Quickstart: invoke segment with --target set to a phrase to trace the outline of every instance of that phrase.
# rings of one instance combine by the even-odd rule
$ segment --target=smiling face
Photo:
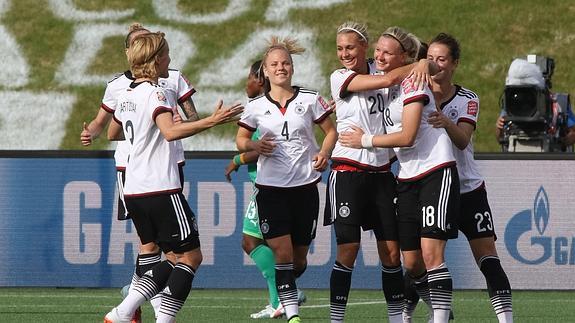
[[[264,62],[264,72],[266,76],[269,80],[271,85],[287,87],[291,87],[291,81],[294,71],[291,56],[286,49],[282,48],[275,48],[270,51],[267,55]]]
[[[438,66],[440,70],[438,73],[432,76],[432,80],[437,83],[450,83],[452,79],[453,75],[458,64],[458,60],[454,59],[448,46],[444,44],[438,42],[430,44],[427,54],[427,58],[435,62]]]
[[[336,42],[337,46],[337,55],[339,60],[344,67],[348,69],[353,70],[357,72],[365,63],[368,44],[361,40],[360,36],[354,32],[346,32],[337,34]]]
[[[388,72],[398,67],[405,65],[405,61],[407,53],[403,51],[401,46],[399,42],[392,38],[383,36],[378,39],[378,41],[374,50],[374,58],[376,65],[377,70]]]

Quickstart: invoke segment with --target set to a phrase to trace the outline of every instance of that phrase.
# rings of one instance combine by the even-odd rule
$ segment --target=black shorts
[[[459,229],[466,237],[469,240],[487,237],[496,237],[492,215],[488,201],[486,191],[483,184],[481,187],[469,192],[461,194],[460,199],[460,213],[458,220]]]
[[[397,205],[400,248],[405,251],[421,249],[420,241],[421,237],[443,240],[453,239],[457,238],[457,219],[460,205],[459,198],[459,177],[455,165],[437,170],[416,181],[404,182],[399,182],[397,186],[398,198]]]
[[[195,216],[182,193],[174,193],[176,194],[150,196],[126,199],[126,203],[128,210],[131,215],[142,244],[156,242],[164,252],[172,251],[176,253],[181,253],[198,248],[200,245],[197,222]]]
[[[315,183],[297,187],[285,188],[259,186],[256,194],[256,198],[260,227],[264,239],[270,239],[286,235],[291,235],[292,244],[301,246],[309,246],[315,237],[319,210],[319,196],[317,185]]]
[[[117,176],[116,181],[118,189],[117,218],[119,221],[130,219],[130,215],[126,207],[123,192],[123,188],[125,181],[125,169],[117,169]],[[183,190],[184,184],[184,173],[183,168],[186,162],[182,162],[178,164],[180,180],[181,186]]]
[[[356,242],[360,242],[360,226],[364,231],[373,229],[377,241],[389,240],[398,241],[397,217],[395,204],[396,194],[396,181],[394,175],[390,172],[382,172],[378,173],[368,172],[340,171],[331,171],[326,192],[326,205],[324,213],[324,225],[334,224],[336,235],[337,244]]]

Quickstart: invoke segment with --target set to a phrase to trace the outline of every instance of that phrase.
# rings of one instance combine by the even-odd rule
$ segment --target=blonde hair
[[[282,39],[277,36],[272,36],[268,41],[268,46],[266,49],[262,59],[263,65],[265,65],[268,56],[270,52],[276,49],[281,49],[286,51],[289,55],[291,61],[293,62],[291,55],[294,54],[301,54],[306,50],[298,44],[297,39],[292,38],[288,37]]]
[[[134,33],[144,32],[145,33],[149,33],[149,30],[145,28],[141,24],[137,22],[133,22],[129,27],[128,29],[128,33],[124,41],[125,47],[127,49],[129,48],[132,42],[134,37],[133,36]]]
[[[421,43],[419,39],[414,35],[406,31],[399,27],[390,27],[382,33],[381,37],[386,37],[394,39],[399,43],[403,51],[407,53],[407,57],[406,64],[412,63],[416,61],[419,50]]]
[[[353,21],[347,21],[340,25],[337,30],[337,34],[348,33],[352,32],[356,33],[359,37],[360,42],[365,42],[367,45],[369,42],[369,38],[367,29],[367,25],[365,24]]]
[[[159,73],[156,65],[157,59],[167,48],[167,40],[164,38],[165,34],[161,32],[157,32],[155,33],[149,33],[138,35],[132,40],[131,44],[126,53],[132,74],[136,78],[157,78]]]

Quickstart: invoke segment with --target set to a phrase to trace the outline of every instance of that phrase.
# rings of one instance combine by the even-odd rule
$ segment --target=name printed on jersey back
[[[126,102],[121,102],[119,106],[120,110],[120,112],[136,112],[137,106],[137,104],[133,102],[129,101],[124,101]]]

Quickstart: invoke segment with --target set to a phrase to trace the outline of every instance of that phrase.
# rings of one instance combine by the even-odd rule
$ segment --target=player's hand
[[[233,160],[229,162],[225,169],[225,176],[228,182],[231,182],[231,173],[238,170],[240,166],[241,165],[236,165],[233,161]]]
[[[313,164],[313,168],[317,171],[321,172],[325,170],[328,166],[329,156],[323,152],[321,150],[319,153],[315,155],[313,159],[314,163]]]
[[[450,119],[441,112],[435,111],[428,115],[428,120],[427,118],[428,123],[432,125],[435,128],[446,128],[452,125],[453,123]]]
[[[182,117],[181,116],[178,111],[174,111],[173,118],[173,123],[175,124],[182,123],[183,121]]]
[[[505,118],[502,116],[500,116],[497,120],[496,124],[496,128],[502,130],[504,127],[505,122]]]
[[[259,140],[255,141],[251,141],[252,149],[261,155],[268,156],[270,156],[275,148],[276,144],[273,138],[268,136],[264,136]]]
[[[431,77],[429,69],[429,61],[426,59],[421,59],[411,71],[408,77],[412,77],[414,87],[419,90],[423,90],[425,84],[430,85],[431,83]]]
[[[83,146],[87,146],[91,145],[92,141],[92,135],[88,128],[88,126],[86,122],[84,122],[83,125],[83,129],[80,136],[81,142]]]
[[[365,132],[360,128],[352,125],[351,130],[347,130],[339,134],[339,136],[338,140],[342,146],[346,147],[362,149],[361,140],[362,136]]]
[[[223,101],[219,100],[216,106],[215,110],[210,117],[211,117],[215,125],[222,124],[239,120],[235,118],[243,112],[244,106],[239,103],[237,103],[229,107],[223,107]]]

